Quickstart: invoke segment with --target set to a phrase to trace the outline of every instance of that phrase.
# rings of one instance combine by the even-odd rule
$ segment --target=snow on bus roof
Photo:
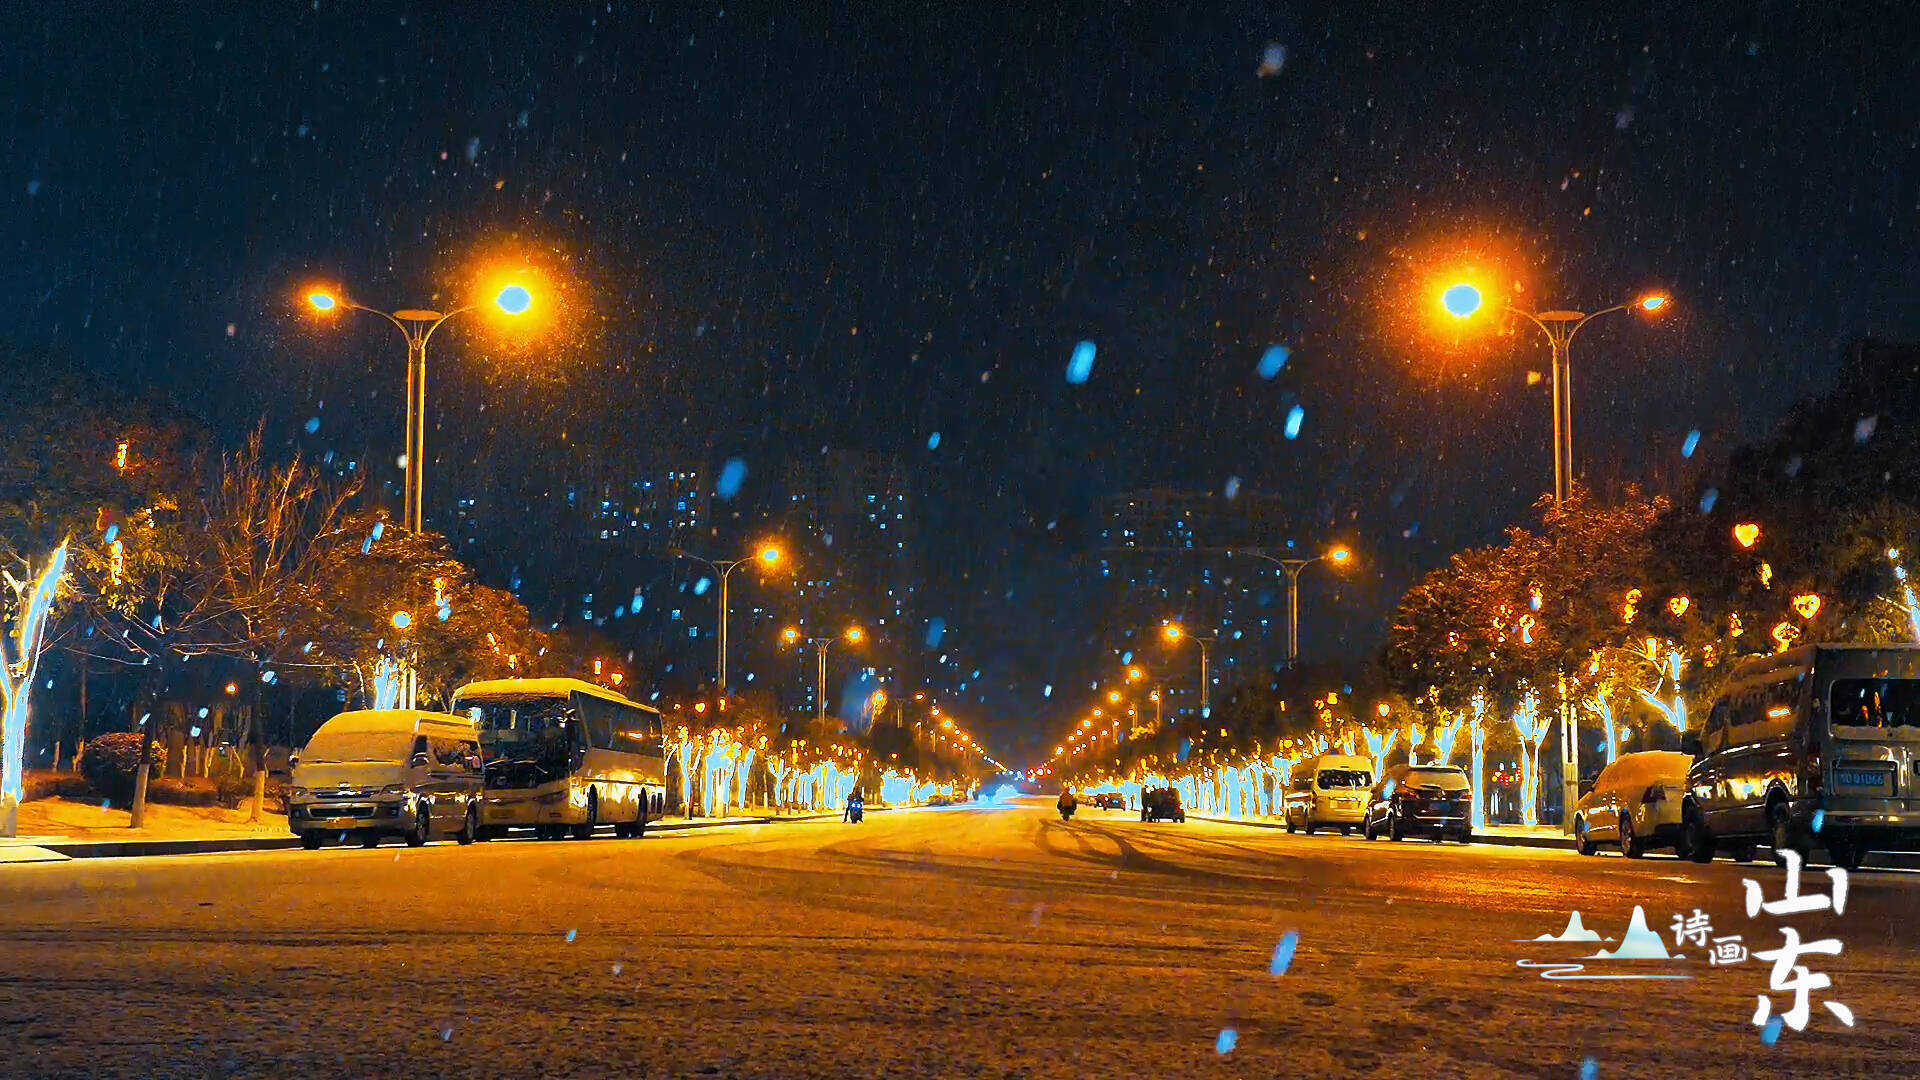
[[[573,678],[549,677],[543,678],[486,680],[468,684],[455,691],[453,698],[458,701],[535,697],[556,697],[578,692],[602,699],[651,711],[657,711],[604,687]]]

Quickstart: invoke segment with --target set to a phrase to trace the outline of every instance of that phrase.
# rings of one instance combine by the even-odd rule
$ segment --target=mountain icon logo
[[[1581,912],[1576,909],[1572,911],[1565,929],[1558,935],[1544,934],[1529,940],[1545,942],[1549,941],[1570,942],[1592,942],[1597,943],[1603,941],[1602,937],[1596,932],[1588,929],[1583,925]]]
[[[1576,960],[1668,960],[1685,959],[1668,954],[1661,937],[1647,926],[1644,909],[1636,904],[1627,931],[1617,947],[1611,950],[1603,948],[1596,953],[1581,956],[1574,960],[1543,960],[1521,959],[1515,962],[1518,968],[1537,970],[1541,978],[1554,981],[1573,980],[1687,980],[1690,975],[1674,973],[1589,972],[1588,967]],[[1538,944],[1599,943],[1611,941],[1585,926],[1580,912],[1576,910],[1571,913],[1565,928],[1560,934],[1544,934],[1534,938],[1516,940]]]
[[[1673,958],[1667,951],[1660,936],[1649,929],[1646,923],[1643,907],[1636,905],[1625,935],[1617,947],[1611,951],[1604,949],[1586,958],[1608,960],[1668,960]]]

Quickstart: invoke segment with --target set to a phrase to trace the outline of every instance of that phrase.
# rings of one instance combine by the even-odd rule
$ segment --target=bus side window
[[[587,744],[601,749],[616,748],[615,733],[620,705],[583,694],[575,693],[574,698],[575,712],[586,725]]]

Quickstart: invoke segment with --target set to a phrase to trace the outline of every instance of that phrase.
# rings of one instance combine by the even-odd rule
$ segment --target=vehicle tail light
[[[1655,784],[1650,786],[1643,792],[1642,799],[1643,803],[1663,802],[1667,796],[1664,784]]]

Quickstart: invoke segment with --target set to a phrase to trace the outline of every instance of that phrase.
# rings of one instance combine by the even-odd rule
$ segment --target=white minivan
[[[1301,763],[1293,769],[1283,808],[1286,827],[1290,833],[1298,829],[1310,835],[1323,826],[1339,827],[1345,836],[1364,821],[1372,782],[1372,759],[1351,755],[1327,753]]]
[[[361,710],[342,713],[325,722],[293,759],[287,797],[289,826],[308,849],[318,849],[330,836],[356,836],[365,847],[375,847],[387,836],[402,836],[410,846],[421,846],[437,835],[453,834],[464,845],[479,836],[479,806],[482,788],[482,759],[475,722],[465,717],[417,710]]]

